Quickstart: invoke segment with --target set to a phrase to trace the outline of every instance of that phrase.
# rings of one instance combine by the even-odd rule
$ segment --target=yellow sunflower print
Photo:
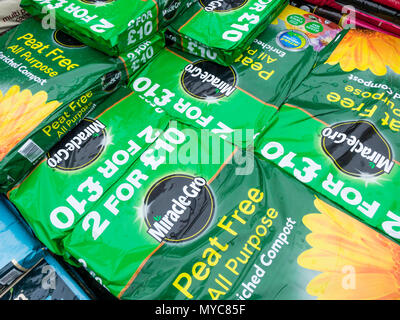
[[[19,86],[14,85],[3,95],[0,89],[0,161],[4,158],[7,153],[19,142],[24,138],[48,116],[57,108],[62,104],[56,101],[47,102],[48,96],[45,91],[40,91],[33,95],[30,90],[26,89],[21,91]]]
[[[313,247],[302,253],[298,258],[298,264],[305,268],[322,272],[310,281],[306,289],[309,294],[321,300],[373,300],[384,299],[389,300],[400,299],[400,246],[362,223],[317,198],[313,203],[320,213],[304,215],[303,224],[313,232],[307,235],[306,241]],[[354,286],[346,287],[344,280],[347,274],[343,272],[350,267],[354,272]]]
[[[351,29],[344,37],[325,63],[332,65],[339,64],[342,70],[349,73],[355,69],[362,71],[369,69],[374,74],[381,77],[387,73],[387,66],[396,73],[400,74],[400,39],[389,35],[370,30],[358,29]]]

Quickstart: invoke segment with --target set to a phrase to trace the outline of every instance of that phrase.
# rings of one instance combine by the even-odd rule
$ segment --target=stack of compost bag
[[[211,53],[212,57],[208,57],[213,61],[228,66],[232,64],[234,59],[248,47],[252,42],[279,14],[288,4],[286,0],[270,0],[266,1],[260,0],[201,0],[192,2],[193,4],[180,16],[171,23],[169,30],[178,40],[182,47],[190,51],[194,50],[199,51],[207,51]]]
[[[0,296],[0,300],[91,300],[96,297],[89,295],[92,292],[87,292],[85,287],[83,287],[81,282],[77,282],[74,277],[69,274],[65,267],[46,251],[43,258],[17,282],[2,295]]]
[[[366,299],[398,297],[397,288],[398,245],[351,216],[349,212],[261,157],[240,149],[212,134],[173,120],[159,109],[150,107],[136,92],[121,89],[93,113],[51,151],[48,156],[25,181],[10,192],[9,196],[46,246],[73,264],[85,266],[105,288],[120,299],[241,299],[333,299],[337,298]],[[82,140],[79,148],[68,153],[67,146]],[[60,154],[68,154],[65,160],[57,161]],[[83,141],[80,136],[90,137]],[[377,261],[377,251],[381,258]]]
[[[30,18],[0,38],[0,187],[1,192],[6,191],[13,185],[22,179],[56,142],[58,141],[95,107],[97,103],[127,81],[128,75],[121,59],[109,57],[81,43],[60,30],[43,30],[40,23]]]

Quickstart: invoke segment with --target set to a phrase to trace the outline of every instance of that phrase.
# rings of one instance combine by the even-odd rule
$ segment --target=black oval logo
[[[389,144],[370,121],[358,120],[339,123],[333,125],[322,130],[321,146],[324,151],[334,163],[339,170],[349,175],[364,178],[381,175],[385,173],[390,174],[394,164],[392,150]]]
[[[64,32],[60,30],[57,30],[53,32],[53,38],[56,43],[64,47],[71,48],[78,48],[87,47],[83,43],[71,36]]]
[[[121,80],[122,75],[120,71],[116,70],[114,71],[112,71],[103,76],[101,80],[102,82],[102,90],[106,92],[110,93],[116,90]]]
[[[164,19],[167,21],[174,19],[176,17],[179,7],[182,5],[181,0],[168,0],[163,9],[162,12]]]
[[[204,8],[205,11],[210,12],[223,12],[232,11],[240,8],[245,5],[248,1],[249,0],[199,0],[200,5]]]
[[[184,90],[193,97],[204,100],[214,100],[229,96],[236,90],[237,78],[236,73],[232,67],[223,66],[208,60],[200,60],[186,66],[181,77],[181,84]]]
[[[207,184],[206,180],[201,177],[195,177],[183,174],[174,174],[163,178],[153,185],[145,197],[144,206],[144,216],[148,229],[147,233],[159,242],[165,241],[171,243],[176,243],[190,240],[200,235],[210,224],[214,215],[215,207],[215,201],[211,190]]]
[[[53,147],[47,155],[47,163],[49,167],[67,171],[79,170],[94,162],[101,154],[104,150],[107,142],[107,136],[104,125],[100,121],[87,118],[85,118],[69,133],[60,140],[55,147]]]

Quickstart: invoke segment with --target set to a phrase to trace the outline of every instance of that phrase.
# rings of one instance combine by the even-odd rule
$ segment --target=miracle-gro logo
[[[190,240],[201,234],[210,224],[214,215],[215,207],[214,197],[205,179],[201,177],[195,177],[183,174],[175,174],[164,177],[154,184],[145,197],[144,206],[144,213],[145,221],[148,227],[148,234],[159,242],[177,243]]]
[[[237,76],[235,70],[231,67],[223,66],[208,60],[200,60],[186,66],[181,77],[181,85],[186,92],[197,99],[208,100],[214,100],[229,96],[236,90]]]
[[[324,151],[334,163],[339,170],[347,174],[355,177],[366,178],[390,173],[394,165],[393,154],[392,150],[389,144],[372,123],[368,121],[359,120],[357,121],[350,121],[338,123],[323,129],[321,133],[321,146]]]

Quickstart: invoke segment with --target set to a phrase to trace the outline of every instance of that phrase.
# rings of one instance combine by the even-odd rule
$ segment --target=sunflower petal
[[[379,299],[385,296],[391,295],[400,298],[400,294],[395,284],[393,276],[385,273],[356,274],[330,273],[323,273],[311,280],[307,287],[307,291],[311,296],[316,296],[321,300],[372,300]]]

